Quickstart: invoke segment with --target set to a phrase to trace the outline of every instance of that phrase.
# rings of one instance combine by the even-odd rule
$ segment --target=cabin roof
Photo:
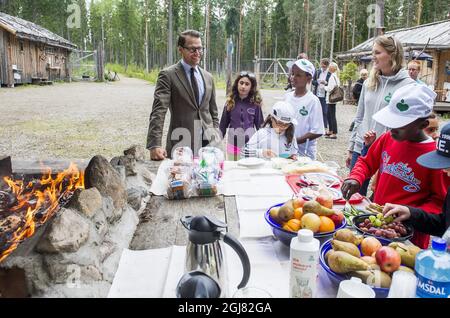
[[[20,39],[25,39],[38,42],[47,44],[47,45],[65,48],[70,50],[74,50],[78,47],[69,41],[58,35],[36,24],[29,21],[0,12],[0,27],[13,34]]]
[[[393,36],[401,42],[404,48],[421,50],[428,44],[427,49],[446,49],[450,48],[450,20],[445,20],[412,27],[393,30],[385,32],[385,36]],[[372,38],[356,46],[350,50],[338,54],[338,59],[353,56],[365,55],[371,53],[375,37]]]

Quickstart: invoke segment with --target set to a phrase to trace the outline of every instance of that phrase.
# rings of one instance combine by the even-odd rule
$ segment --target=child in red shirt
[[[345,198],[350,198],[352,194],[358,191],[363,181],[370,177],[379,170],[375,196],[373,201],[381,205],[389,202],[421,208],[429,213],[440,213],[446,193],[446,188],[442,171],[429,169],[420,165],[415,161],[418,157],[435,149],[435,142],[422,131],[428,124],[428,117],[431,113],[436,94],[426,86],[417,84],[410,84],[399,89],[394,93],[388,106],[381,110],[373,116],[374,120],[391,129],[380,137],[371,147],[365,157],[360,157],[342,187],[342,192]],[[416,231],[411,241],[416,245],[422,248],[428,248],[430,236]]]

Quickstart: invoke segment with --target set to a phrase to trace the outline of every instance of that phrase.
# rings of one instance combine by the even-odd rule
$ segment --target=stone
[[[112,198],[108,196],[109,197],[103,197],[103,205],[102,209],[106,218],[106,219],[109,224],[113,224],[121,218],[123,212],[123,208],[115,208],[113,199]]]
[[[146,197],[149,193],[146,188],[142,187],[139,187],[135,188],[131,188],[127,189],[127,197],[128,203],[134,210],[139,211],[141,208],[142,203],[142,199]]]
[[[76,209],[81,212],[89,218],[92,218],[95,214],[102,206],[102,197],[100,193],[96,187],[91,188],[79,191],[76,191],[71,200],[69,206]]]
[[[125,207],[126,203],[126,192],[124,183],[121,179],[119,174],[103,156],[95,156],[90,161],[85,171],[85,185],[87,189],[94,187],[96,187],[102,196],[112,198],[116,209],[121,209]]]
[[[101,210],[97,212],[92,220],[93,224],[94,224],[95,230],[99,237],[104,238],[107,233],[109,229],[109,225],[104,212],[102,208]],[[103,204],[103,198],[102,200],[102,206]],[[111,205],[112,207],[112,202]]]
[[[137,173],[148,186],[149,187],[151,187],[153,180],[157,179],[156,178],[156,175],[149,170],[145,165],[141,164],[138,163],[137,168]]]
[[[71,263],[63,263],[57,258],[45,258],[44,263],[46,269],[52,282],[56,284],[70,284],[89,283],[95,281],[100,281],[103,279],[102,275],[100,271],[96,266],[92,265],[82,265]]]
[[[124,153],[126,156],[130,155],[136,159],[138,161],[142,161],[149,160],[150,158],[150,154],[148,150],[144,147],[141,145],[133,145],[133,146],[125,150]]]
[[[90,227],[89,222],[78,213],[71,209],[66,209],[62,208],[59,212],[44,234],[36,247],[38,252],[45,253],[74,252],[78,250],[82,244],[88,240]]]

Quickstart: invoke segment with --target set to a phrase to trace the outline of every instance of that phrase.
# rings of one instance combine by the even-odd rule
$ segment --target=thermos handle
[[[233,248],[234,250],[238,255],[242,263],[243,267],[243,277],[239,285],[238,284],[238,289],[245,287],[250,277],[250,265],[249,258],[244,248],[240,242],[235,238],[229,234],[225,234],[223,237],[224,242]]]

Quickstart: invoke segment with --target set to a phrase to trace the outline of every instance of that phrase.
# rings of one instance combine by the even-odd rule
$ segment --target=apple
[[[370,256],[375,252],[382,247],[382,245],[380,241],[374,237],[367,237],[363,239],[361,243],[361,251],[364,256]]]
[[[319,203],[324,207],[331,209],[333,208],[333,199],[331,196],[320,194],[322,195],[317,196],[315,200]]]
[[[394,249],[388,246],[382,246],[381,248],[377,250],[375,254],[375,258],[382,271],[386,272],[387,273],[391,273],[395,271],[400,268],[401,262],[401,257],[399,253]]]
[[[344,216],[343,212],[339,211],[335,211],[335,214],[334,214],[328,217],[334,222],[335,226],[336,227],[337,227],[341,225],[343,221],[345,216]]]
[[[301,228],[304,229],[308,229],[312,231],[313,233],[317,233],[320,227],[321,221],[319,216],[313,213],[310,213],[303,215],[300,221],[301,221]]]
[[[293,200],[293,205],[294,209],[301,208],[302,208],[304,204],[306,201],[302,198],[296,198],[294,199]]]

